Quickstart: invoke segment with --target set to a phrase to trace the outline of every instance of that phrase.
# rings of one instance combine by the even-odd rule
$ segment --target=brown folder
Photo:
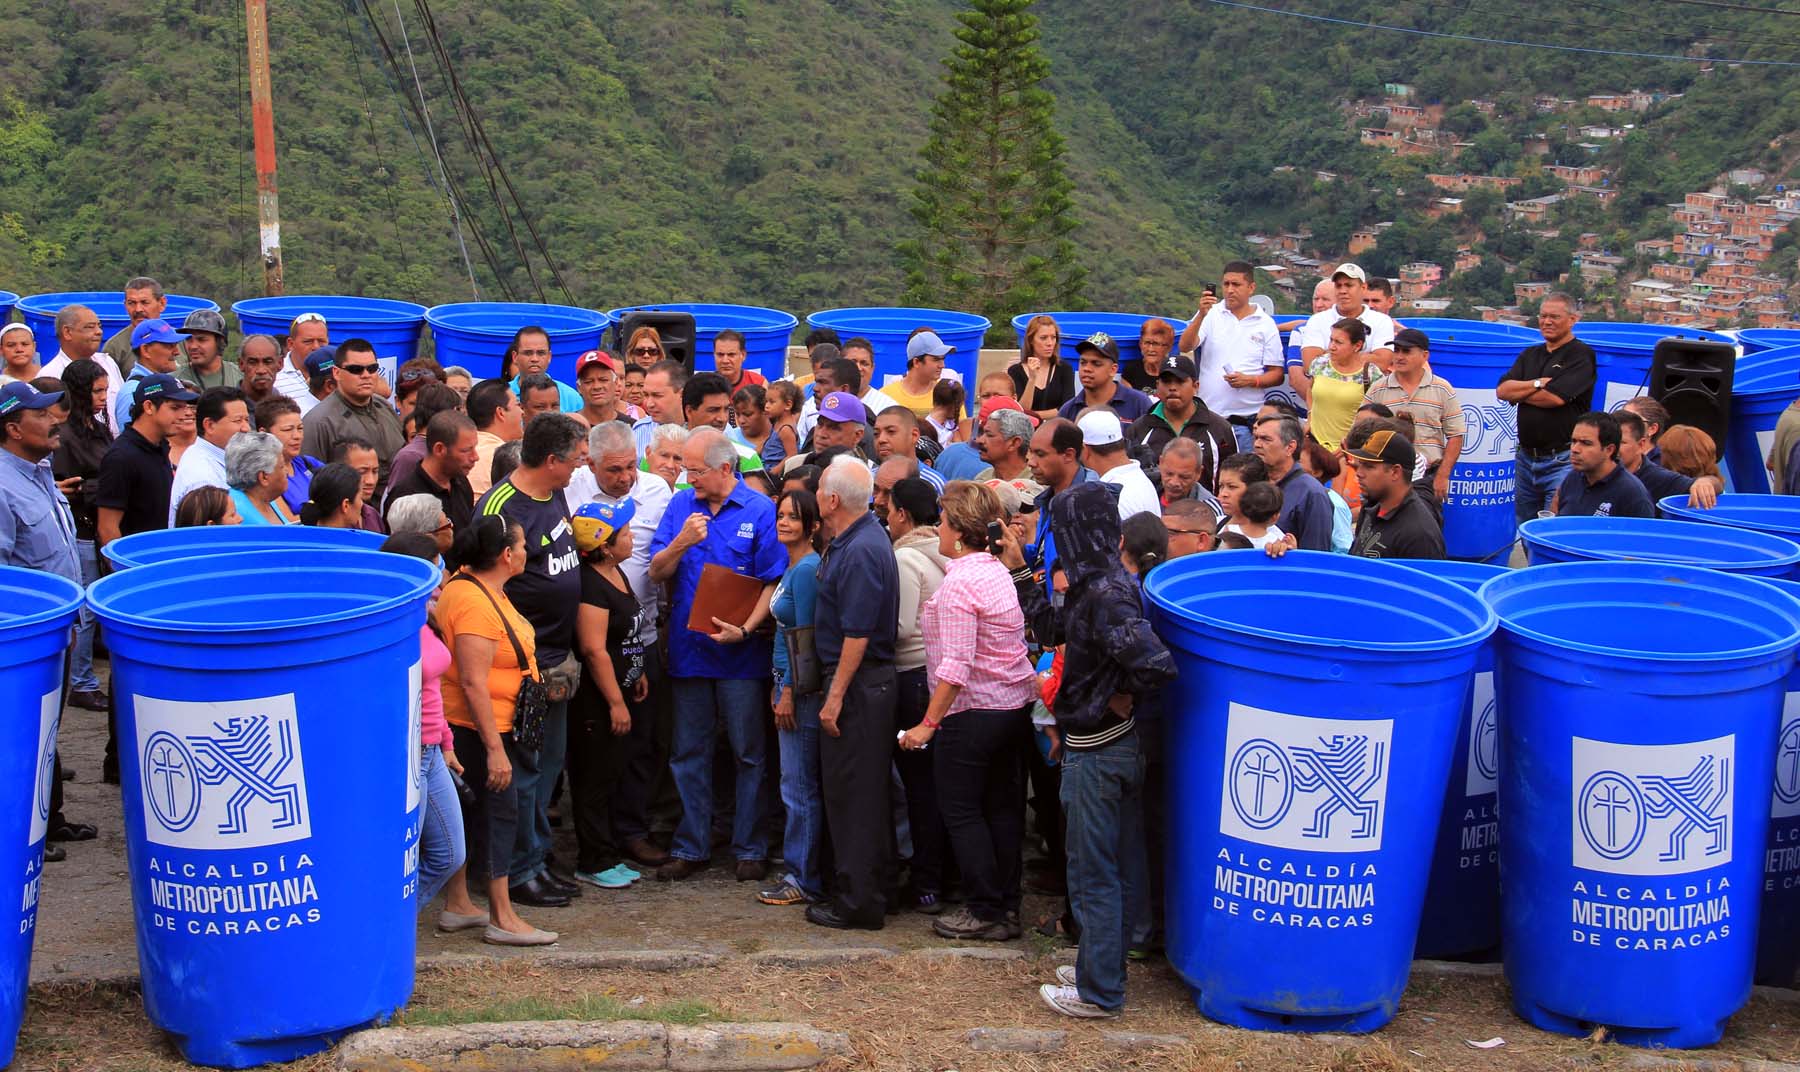
[[[687,624],[688,629],[710,635],[718,631],[713,618],[741,626],[747,623],[761,597],[764,582],[757,578],[740,574],[720,564],[709,563],[704,566]]]

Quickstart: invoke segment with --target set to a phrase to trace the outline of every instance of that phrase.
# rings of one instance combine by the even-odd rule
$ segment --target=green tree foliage
[[[930,130],[910,209],[921,233],[899,244],[910,300],[977,312],[1001,323],[1020,309],[1082,309],[1084,277],[1071,236],[1076,226],[1071,182],[1064,170],[1065,143],[1054,127],[1055,96],[1044,87],[1050,65],[1038,46],[1040,36],[1030,0],[973,0],[969,10],[959,13],[958,45],[945,63],[944,87],[931,110]]]

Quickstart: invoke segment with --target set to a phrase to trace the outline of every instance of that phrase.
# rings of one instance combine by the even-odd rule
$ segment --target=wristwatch
[[[1542,390],[1547,381],[1543,378],[1537,378],[1532,381],[1533,390]]]

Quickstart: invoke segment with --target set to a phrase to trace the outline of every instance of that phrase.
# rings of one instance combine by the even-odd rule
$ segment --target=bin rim
[[[956,310],[919,306],[853,306],[819,310],[809,313],[806,318],[807,325],[817,327],[838,327],[832,320],[853,319],[862,314],[885,314],[918,313],[929,317],[958,318],[954,321],[936,325],[947,331],[972,331],[978,329],[985,332],[992,328],[992,321],[981,315]]]
[[[1633,664],[1664,665],[1672,663],[1705,664],[1753,662],[1800,649],[1800,599],[1762,583],[1765,579],[1753,575],[1729,573],[1694,565],[1625,561],[1586,561],[1547,564],[1511,571],[1484,584],[1476,594],[1499,614],[1500,630],[1549,650],[1578,652]],[[1637,584],[1659,581],[1678,582],[1709,594],[1723,593],[1770,609],[1769,598],[1774,595],[1782,601],[1773,608],[1787,611],[1788,635],[1747,648],[1704,652],[1651,652],[1633,651],[1547,633],[1509,619],[1495,603],[1518,589],[1560,585],[1578,586],[1591,590],[1597,585],[1623,582]]]
[[[428,307],[414,302],[397,299],[352,295],[319,293],[315,294],[293,294],[240,299],[232,304],[231,311],[241,318],[246,311],[253,316],[272,317],[277,315],[274,310],[283,309],[290,305],[304,305],[309,302],[337,302],[350,301],[369,304],[367,314],[342,319],[374,323],[387,322],[400,323],[421,320],[428,311]]]
[[[425,310],[425,321],[434,328],[442,326],[454,332],[500,338],[510,337],[518,329],[458,323],[453,318],[464,315],[478,315],[484,311],[541,310],[588,321],[579,325],[543,326],[551,335],[577,333],[608,327],[613,320],[604,312],[584,307],[547,303],[507,302],[458,302],[437,305]]]
[[[286,531],[302,530],[306,535],[306,541],[297,541],[290,547],[234,547],[232,533],[245,540],[258,538],[268,531],[270,540],[281,540],[280,529],[207,526],[194,529],[192,552],[155,559],[156,562],[189,560],[257,551],[339,550],[376,550],[385,537],[359,529],[322,529],[317,527],[291,526]],[[118,572],[149,564],[136,556],[141,546],[155,546],[164,542],[183,543],[173,535],[182,530],[172,529],[149,529],[113,540],[99,550]],[[223,542],[222,546],[211,548],[200,546],[214,538]],[[320,539],[319,533],[345,533],[342,537],[327,536],[322,538],[327,542],[309,542]],[[217,537],[200,533],[218,533]]]
[[[660,311],[694,313],[707,312],[727,315],[731,312],[770,314],[764,317],[769,322],[738,330],[772,331],[777,330],[791,331],[798,327],[799,319],[794,314],[772,307],[716,302],[658,302],[618,307],[604,311],[611,323],[620,323],[627,314],[638,312],[655,312]]]
[[[0,567],[0,591],[11,589],[27,589],[39,594],[55,598],[59,601],[46,609],[10,617],[0,617],[0,635],[26,631],[79,611],[83,605],[85,594],[81,586],[70,579],[40,570],[6,565]]]
[[[279,622],[219,624],[194,624],[141,613],[123,612],[107,605],[119,589],[131,591],[189,577],[195,572],[193,557],[130,567],[102,578],[88,589],[87,605],[101,620],[114,625],[183,635],[203,644],[202,638],[226,638],[274,628],[290,630],[350,622],[393,611],[427,596],[443,579],[436,564],[410,556],[372,550],[305,549],[226,552],[211,557],[222,566],[214,575],[245,573],[264,576],[291,571],[299,559],[327,574],[334,570],[373,570],[405,577],[409,573],[416,575],[414,584],[401,592],[352,607],[321,614],[284,618]]]
[[[1494,611],[1468,587],[1415,569],[1401,574],[1393,563],[1316,551],[1291,551],[1274,560],[1261,550],[1245,549],[1186,556],[1153,569],[1144,583],[1145,592],[1158,610],[1185,625],[1211,633],[1336,653],[1338,658],[1355,652],[1376,655],[1409,654],[1455,654],[1476,647],[1494,633],[1500,621]],[[1318,575],[1335,576],[1360,575],[1367,580],[1391,582],[1425,594],[1466,612],[1474,624],[1448,636],[1425,640],[1390,641],[1296,634],[1290,630],[1240,624],[1216,615],[1202,614],[1171,601],[1165,590],[1191,573],[1222,571],[1245,573],[1263,569],[1301,570]]]
[[[1710,567],[1696,561],[1665,557],[1604,557],[1604,561],[1698,566],[1731,573],[1733,567],[1800,565],[1800,542],[1764,530],[1744,528],[1740,531],[1753,535],[1722,539],[1717,530],[1728,527],[1683,519],[1620,517],[1556,517],[1530,519],[1519,525],[1520,537],[1529,543],[1536,543],[1557,551],[1588,556],[1595,554],[1558,537],[1565,532],[1581,533],[1607,531],[1697,539],[1709,543],[1725,543],[1771,553],[1767,559],[1746,559]]]

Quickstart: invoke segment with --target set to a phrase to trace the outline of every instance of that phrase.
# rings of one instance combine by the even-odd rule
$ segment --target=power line
[[[399,0],[394,0],[396,17],[417,93],[420,110],[423,116],[427,137],[437,162],[440,174],[448,185],[447,171],[433,128],[429,108],[419,78],[404,20],[399,5]],[[473,291],[478,299],[479,293],[465,243],[456,198],[450,201],[453,226]]]
[[[1575,53],[1678,62],[1698,62],[1786,68],[1800,68],[1800,62],[1771,60],[1737,59],[1708,56],[1695,56],[1615,50],[1495,38],[1381,24],[1267,7],[1234,0],[1206,0],[1214,5],[1269,14],[1293,17],[1310,21],[1368,30],[1381,30],[1419,36],[1476,43],[1540,49]],[[1774,9],[1753,9],[1766,12]]]
[[[1667,0],[1667,2],[1702,7],[1755,13],[1760,14],[1800,15],[1800,10],[1780,8],[1767,8],[1727,2],[1723,0]]]
[[[344,30],[362,94],[370,141],[383,182],[395,235],[404,268],[411,268],[394,188],[395,173],[389,169],[382,155],[381,143],[377,136],[370,93],[361,62],[360,50],[357,45],[349,18],[349,9],[347,5],[340,10]]]

